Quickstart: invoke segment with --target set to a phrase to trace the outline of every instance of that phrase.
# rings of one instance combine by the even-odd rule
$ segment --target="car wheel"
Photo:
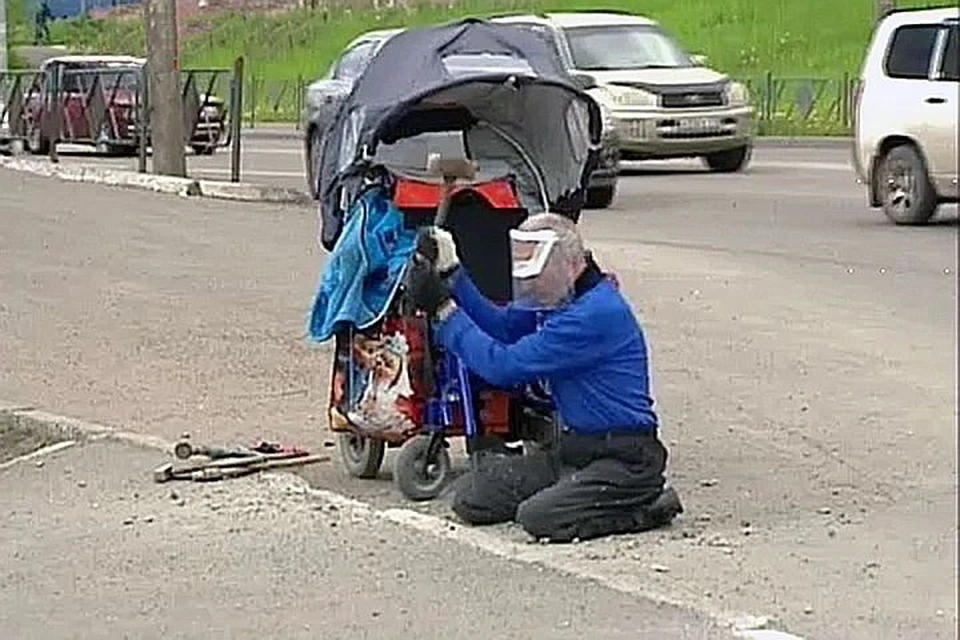
[[[911,145],[901,145],[893,148],[883,157],[877,177],[883,212],[894,223],[900,225],[918,225],[927,223],[935,213],[937,206],[937,198],[923,159],[917,149]]]
[[[314,199],[318,199],[319,195],[318,190],[318,183],[319,179],[323,136],[318,128],[312,128],[308,143],[307,179],[309,192]]]
[[[26,141],[26,145],[29,152],[34,155],[44,155],[49,153],[49,143],[42,134],[41,128],[38,123],[32,122],[29,127]]]
[[[616,191],[616,185],[609,185],[607,186],[590,188],[587,192],[586,199],[586,207],[592,209],[604,209],[610,207],[614,199]]]
[[[728,173],[740,171],[748,164],[751,154],[751,147],[749,145],[738,148],[706,155],[704,158],[706,164],[711,171],[722,173]]]

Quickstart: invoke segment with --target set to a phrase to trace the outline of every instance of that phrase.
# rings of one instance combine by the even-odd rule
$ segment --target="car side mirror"
[[[574,84],[584,91],[595,88],[598,84],[595,78],[589,74],[577,72],[570,73]]]
[[[708,56],[701,54],[694,54],[690,56],[695,66],[704,66],[707,64]]]

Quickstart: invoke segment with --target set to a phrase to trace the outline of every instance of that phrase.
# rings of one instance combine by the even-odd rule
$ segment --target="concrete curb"
[[[314,201],[305,192],[276,186],[174,177],[140,173],[132,171],[93,167],[75,164],[56,164],[46,161],[0,156],[0,167],[41,176],[58,178],[65,181],[90,183],[131,188],[188,197],[205,197],[237,201],[278,203],[308,205]]]
[[[201,196],[238,201],[251,201],[308,205],[314,202],[307,193],[290,188],[266,185],[260,185],[249,183],[237,183],[200,179],[197,182]]]
[[[762,148],[806,148],[810,149],[825,148],[852,148],[853,138],[849,137],[838,137],[816,136],[802,137],[760,136],[755,139],[755,146]],[[247,128],[242,131],[243,138],[286,140],[302,140],[305,135],[302,131],[291,126],[265,124],[260,127]]]
[[[770,617],[701,609],[623,582],[620,578],[593,574],[570,568],[562,558],[558,559],[541,545],[524,545],[518,551],[518,543],[502,540],[495,535],[481,529],[451,525],[449,521],[409,509],[399,508],[380,509],[368,503],[328,490],[312,488],[304,485],[302,492],[338,506],[347,507],[407,528],[412,528],[435,537],[451,538],[458,542],[511,561],[542,567],[598,583],[628,595],[697,612],[742,640],[805,640],[797,636],[771,629],[773,623]],[[120,430],[104,425],[49,413],[0,400],[0,415],[11,416],[19,428],[33,430],[45,436],[71,443],[46,447],[52,453],[78,444],[107,440],[159,451],[172,455],[173,444],[158,437]],[[32,459],[41,456],[38,451],[9,462],[10,467],[28,457]],[[291,473],[277,470],[287,476]]]

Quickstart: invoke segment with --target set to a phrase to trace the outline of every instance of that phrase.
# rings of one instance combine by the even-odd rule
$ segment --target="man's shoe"
[[[658,497],[650,504],[643,508],[636,516],[639,530],[644,531],[657,528],[668,524],[678,515],[684,512],[682,504],[676,491],[671,487],[665,487]]]

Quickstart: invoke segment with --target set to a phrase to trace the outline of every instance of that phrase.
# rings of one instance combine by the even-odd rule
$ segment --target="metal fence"
[[[762,76],[740,79],[750,90],[752,101],[756,109],[758,130],[761,135],[849,135],[852,125],[853,98],[856,88],[856,78],[846,74],[841,78],[783,77],[769,73]],[[287,80],[268,80],[261,78],[249,78],[245,85],[245,107],[243,115],[243,125],[254,127],[259,123],[278,122],[294,122],[298,124],[305,101],[306,90],[312,79],[300,77]]]
[[[101,153],[139,155],[139,171],[146,172],[147,149],[150,143],[150,100],[145,68],[141,66],[121,66],[80,69],[52,65],[42,71],[23,71],[0,73],[0,142],[20,144],[27,151],[36,155],[48,155],[53,162],[58,161],[58,144],[77,144],[93,146]],[[242,100],[242,59],[231,69],[183,69],[181,78],[184,121],[184,143],[196,153],[205,155],[227,146],[234,146],[231,179],[239,181],[239,131]]]
[[[745,83],[750,90],[753,103],[757,111],[758,130],[761,135],[801,135],[813,133],[824,135],[842,135],[850,133],[852,126],[857,79],[847,74],[840,78],[778,77],[768,73],[762,77],[745,79]]]

